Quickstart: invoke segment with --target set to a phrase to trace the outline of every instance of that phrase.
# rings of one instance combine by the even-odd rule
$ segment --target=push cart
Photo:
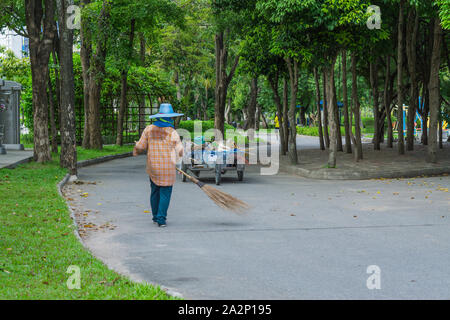
[[[215,175],[215,181],[216,185],[220,185],[222,175],[229,171],[236,171],[237,175],[238,181],[242,181],[244,176],[245,163],[244,152],[240,151],[238,148],[220,151],[200,149],[198,150],[193,150],[184,156],[182,161],[181,168],[184,171],[189,170],[198,178],[203,170],[209,172],[214,171]],[[184,183],[186,180],[186,176],[183,175],[182,180]]]

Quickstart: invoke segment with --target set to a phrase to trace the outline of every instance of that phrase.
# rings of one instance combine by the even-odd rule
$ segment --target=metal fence
[[[129,105],[124,115],[123,128],[123,144],[132,143],[140,138],[140,136],[145,127],[154,121],[148,118],[152,114],[156,113],[157,108],[153,106],[149,106],[150,102],[146,98],[145,108],[140,108],[139,104],[135,100],[137,95],[133,95],[133,97],[129,99]],[[119,112],[119,105],[118,100],[114,100],[102,105],[100,112],[103,143],[106,144],[113,144],[116,142],[117,130],[117,120]],[[84,131],[84,109],[81,103],[76,106],[76,136],[78,145],[82,143]],[[145,94],[141,95],[141,99],[145,99]]]

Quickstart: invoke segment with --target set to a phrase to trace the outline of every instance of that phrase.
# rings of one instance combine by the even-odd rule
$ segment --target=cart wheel
[[[245,171],[237,171],[238,179],[238,181],[242,181],[243,180],[244,172]]]
[[[221,171],[220,166],[216,166],[215,171],[215,181],[216,185],[220,185],[221,179]]]
[[[181,166],[181,170],[185,172],[186,172],[187,168],[187,165],[186,164],[182,164]],[[186,182],[187,180],[186,176],[183,174],[182,175],[182,182]]]

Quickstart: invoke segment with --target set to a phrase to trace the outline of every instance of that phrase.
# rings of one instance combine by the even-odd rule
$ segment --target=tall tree
[[[386,116],[388,129],[387,132],[387,147],[389,148],[393,148],[393,131],[391,113],[391,102],[392,90],[391,86],[392,82],[390,79],[390,71],[391,59],[390,55],[387,55],[385,64],[386,64],[385,78],[384,91],[384,105]]]
[[[86,14],[84,13],[81,18],[81,22],[80,37],[81,41],[80,50],[81,65],[82,69],[83,85],[83,95],[84,115],[83,138],[82,145],[85,149],[90,147],[90,134],[89,117],[90,111],[89,98],[90,78],[89,73],[90,65],[90,61],[92,54],[92,43],[91,30],[89,30],[89,20]],[[81,4],[82,6],[83,12],[85,12],[86,7],[90,2],[90,0],[82,0]]]
[[[322,123],[322,117],[320,99],[321,96],[320,91],[319,77],[317,67],[314,67],[313,74],[314,74],[315,86],[315,97],[317,112],[317,118],[319,137],[320,150],[325,150],[325,146],[324,141]],[[351,145],[350,147],[350,153],[351,151]]]
[[[326,70],[326,82],[327,86],[328,110],[328,114],[330,122],[330,144],[329,149],[328,168],[336,168],[336,154],[338,150],[338,142],[337,127],[338,121],[336,117],[337,100],[336,96],[335,79],[335,66],[337,55],[334,55],[331,59],[331,64]]]
[[[329,126],[328,104],[328,98],[327,91],[328,93],[327,82],[327,75],[325,69],[323,71],[322,82],[323,86],[323,99],[322,103],[323,109],[324,119],[323,123],[324,137],[325,145],[328,150],[330,147]]]
[[[419,96],[419,90],[416,67],[417,63],[417,40],[419,25],[419,13],[413,6],[408,13],[408,19],[406,37],[406,45],[407,63],[409,72],[411,89],[410,90],[410,99],[407,114],[407,150],[411,152],[414,148],[414,132],[416,112],[418,110]]]
[[[342,64],[343,70],[342,74],[343,96],[343,108],[344,116],[345,138],[345,149],[346,153],[352,153],[351,140],[350,133],[351,135],[352,126],[349,120],[348,94],[347,79],[347,51],[343,49],[342,54]],[[319,130],[320,132],[320,127]]]
[[[375,61],[370,61],[370,79],[372,90],[373,104],[374,126],[374,137],[373,141],[374,145],[374,150],[380,150],[380,133],[379,116],[380,118],[379,109],[379,101],[378,78],[378,65],[375,57]]]
[[[68,17],[67,10],[69,6],[73,5],[73,0],[57,0],[57,4],[59,21],[59,58],[61,81],[60,100],[61,122],[61,144],[60,165],[68,170],[71,175],[77,175],[76,131],[75,118],[75,96],[73,58],[73,30],[67,26]]]
[[[298,87],[299,71],[299,62],[294,58],[287,56],[285,59],[287,67],[289,73],[290,93],[289,108],[288,117],[290,125],[289,128],[288,154],[291,164],[298,164],[297,146],[297,142],[296,137],[297,137],[296,124],[295,114],[296,112]]]
[[[363,154],[361,138],[360,117],[360,106],[358,96],[357,78],[356,63],[356,56],[355,52],[351,52],[351,59],[352,67],[351,65],[352,73],[352,110],[354,117],[355,126],[354,147],[355,152],[354,153],[355,160],[358,161],[363,159]]]
[[[128,43],[126,49],[126,62],[125,66],[121,69],[121,87],[120,106],[118,115],[117,120],[117,131],[116,144],[122,147],[123,143],[123,124],[126,111],[128,108],[128,98],[127,100],[128,84],[127,77],[131,59],[133,54],[133,47],[135,32],[135,27],[136,21],[133,17],[130,21],[128,37]]]
[[[227,71],[229,52],[229,50],[226,37],[230,34],[228,30],[224,30],[216,33],[215,38],[215,70],[216,76],[215,99],[215,127],[223,137],[216,137],[216,139],[223,139],[225,116],[225,107],[228,88],[238,65],[240,56],[237,54],[234,59],[229,72]]]
[[[25,12],[27,32],[29,39],[30,60],[32,75],[33,99],[34,144],[34,160],[38,162],[46,162],[51,160],[48,125],[48,114],[47,83],[49,68],[49,59],[52,48],[54,35],[56,31],[54,27],[55,9],[55,4],[53,0],[45,0],[41,1],[25,0]]]
[[[441,101],[440,98],[439,70],[440,66],[442,33],[442,26],[439,18],[438,17],[434,19],[434,37],[431,62],[429,88],[430,102],[430,122],[428,150],[428,154],[427,161],[434,163],[437,163],[437,151],[438,147],[437,145],[438,125]]]
[[[397,57],[397,102],[397,116],[398,138],[398,152],[401,156],[405,153],[404,138],[403,115],[403,106],[404,102],[403,97],[403,74],[404,52],[404,14],[405,0],[400,0],[399,5],[398,32]]]

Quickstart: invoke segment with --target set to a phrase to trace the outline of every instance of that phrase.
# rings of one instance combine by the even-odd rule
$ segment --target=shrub
[[[310,136],[319,136],[319,134],[318,127],[297,127],[297,134],[301,135]],[[341,131],[341,135],[344,136],[345,136],[345,130],[343,126],[340,127]],[[354,134],[354,127],[352,130]]]

